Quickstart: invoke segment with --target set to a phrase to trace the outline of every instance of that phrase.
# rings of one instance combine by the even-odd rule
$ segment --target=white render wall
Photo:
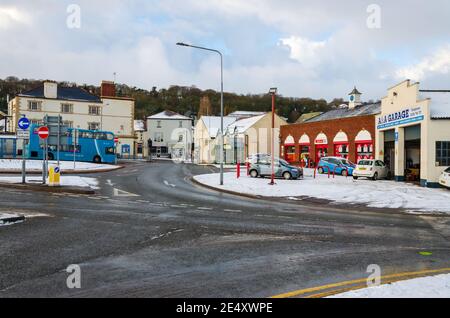
[[[62,121],[71,121],[74,128],[85,129],[89,129],[89,123],[100,123],[100,130],[112,132],[120,139],[117,150],[120,154],[121,144],[129,144],[133,155],[134,147],[134,100],[117,98],[103,98],[103,103],[58,100],[54,99],[45,99],[22,97],[18,96],[10,102],[9,108],[9,112],[12,116],[12,125],[11,129],[14,133],[17,128],[17,121],[24,114],[29,120],[42,121],[45,115],[54,116],[62,115]],[[38,111],[28,111],[28,101],[36,101],[41,103],[41,109]],[[61,113],[61,104],[69,104],[73,105],[73,113]],[[89,106],[97,106],[101,107],[101,115],[89,115]]]

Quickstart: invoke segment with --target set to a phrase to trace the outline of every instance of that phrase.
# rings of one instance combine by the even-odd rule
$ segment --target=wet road
[[[210,173],[214,168],[174,164],[170,162],[138,163],[127,163],[126,169],[94,176],[99,179],[101,189],[93,196],[40,193],[27,193],[19,190],[0,189],[0,212],[15,212],[40,215],[29,219],[24,223],[0,228],[0,297],[267,297],[305,288],[367,277],[366,269],[371,264],[379,264],[384,275],[406,272],[450,267],[450,217],[426,217],[402,214],[398,211],[376,211],[359,207],[349,208],[319,204],[243,198],[211,191],[194,185],[190,180],[193,175]],[[66,267],[72,264],[80,265],[82,273],[82,289],[71,290],[66,287]],[[431,252],[431,256],[420,255],[422,251]]]

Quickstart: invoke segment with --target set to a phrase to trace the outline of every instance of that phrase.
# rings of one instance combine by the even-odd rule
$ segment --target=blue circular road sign
[[[20,119],[18,123],[19,128],[23,130],[28,130],[28,129],[30,126],[30,121],[26,118],[24,117]]]

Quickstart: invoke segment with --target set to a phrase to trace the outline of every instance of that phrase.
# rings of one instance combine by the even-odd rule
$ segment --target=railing
[[[321,167],[322,169],[323,171],[326,168],[328,172],[328,178],[329,180],[331,176],[331,172],[329,167],[325,166],[319,166],[315,169],[314,170],[314,179],[316,179],[317,170],[318,171]]]

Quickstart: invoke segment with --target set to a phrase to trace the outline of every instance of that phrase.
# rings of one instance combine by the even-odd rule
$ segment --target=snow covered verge
[[[76,162],[75,167],[73,162],[65,161],[60,161],[60,167],[63,173],[66,171],[74,171],[91,172],[115,170],[120,168],[120,166],[116,166],[104,164],[98,164],[83,162]],[[22,168],[22,160],[18,159],[0,159],[0,172],[21,172]],[[42,166],[43,164],[41,160],[26,160],[26,167],[28,172],[42,172]],[[57,161],[49,161],[49,166],[53,165],[57,165]]]
[[[352,291],[329,297],[330,298],[450,298],[450,274],[442,275],[431,277],[420,278],[383,285],[359,290]]]
[[[352,177],[347,178],[339,176],[329,178],[325,175],[318,175],[316,179],[313,178],[313,170],[305,168],[305,179],[288,181],[284,180],[276,180],[276,186],[269,186],[269,179],[253,179],[246,176],[244,170],[240,179],[236,179],[236,173],[226,173],[224,177],[224,186],[219,186],[219,174],[211,174],[195,176],[194,179],[198,182],[222,190],[265,197],[285,197],[294,200],[300,200],[305,197],[317,198],[343,204],[362,204],[376,208],[400,208],[405,209],[411,213],[450,213],[450,191],[443,189],[429,189],[410,184],[391,181],[373,181],[362,179],[355,181]]]
[[[76,187],[85,188],[98,189],[98,180],[95,178],[91,178],[76,176],[61,176],[61,186],[68,187]],[[5,177],[0,176],[0,183],[5,183],[18,184],[22,182],[22,177],[11,177],[3,176]],[[27,177],[27,183],[33,184],[37,184],[42,182],[42,178],[35,176],[37,177]]]

